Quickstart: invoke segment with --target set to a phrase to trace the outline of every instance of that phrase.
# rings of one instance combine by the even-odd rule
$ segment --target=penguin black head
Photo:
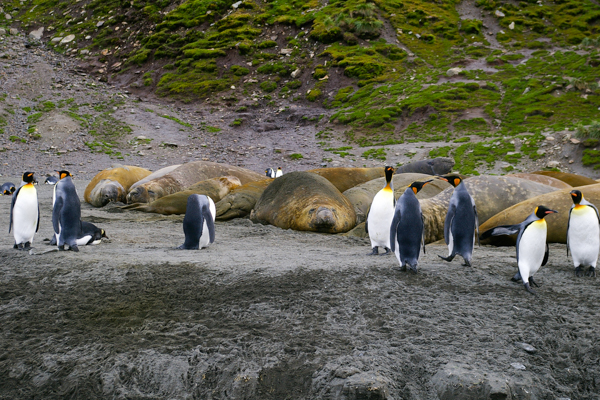
[[[7,196],[11,195],[16,191],[16,187],[15,186],[11,184],[10,186],[4,188],[3,195],[7,195]]]
[[[542,219],[547,215],[553,213],[557,213],[557,211],[553,210],[550,209],[542,205],[539,206],[535,208],[535,214],[538,218]]]
[[[72,176],[70,172],[65,170],[62,170],[58,171],[58,170],[54,172],[57,172],[59,176],[59,179],[63,179],[69,176],[73,177]]]
[[[576,205],[580,204],[580,203],[583,198],[581,191],[577,190],[572,190],[570,193],[572,197],[573,203]]]
[[[395,171],[394,167],[390,166],[386,166],[385,168],[385,172],[386,182],[390,182]]]
[[[23,175],[22,180],[27,183],[34,183],[36,182],[34,178],[34,172],[25,172]]]
[[[462,178],[460,176],[456,175],[446,175],[444,176],[440,176],[441,179],[445,180],[449,183],[454,187],[456,187],[462,182]]]
[[[429,181],[419,182],[414,182],[409,186],[413,191],[416,194],[427,184],[433,181],[434,180],[427,180]]]

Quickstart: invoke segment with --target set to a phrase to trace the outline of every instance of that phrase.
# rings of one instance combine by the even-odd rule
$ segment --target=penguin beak
[[[553,210],[547,210],[545,213],[547,214],[558,213],[557,211]]]
[[[448,179],[444,178],[443,176],[437,175],[436,176],[437,178],[444,181],[449,182]]]

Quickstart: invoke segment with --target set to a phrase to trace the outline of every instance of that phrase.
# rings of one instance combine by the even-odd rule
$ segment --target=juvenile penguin
[[[450,183],[455,188],[449,203],[444,226],[444,237],[449,250],[448,257],[438,256],[450,263],[457,254],[462,256],[464,260],[464,265],[470,267],[475,240],[479,236],[478,227],[478,218],[475,203],[472,197],[467,190],[466,185],[462,184],[462,179],[456,175],[448,175],[441,177]]]
[[[511,279],[514,281],[522,280],[524,284],[525,289],[532,294],[536,294],[531,285],[538,286],[533,279],[533,275],[543,266],[548,262],[548,245],[546,241],[547,233],[547,224],[544,218],[549,214],[558,212],[550,209],[542,205],[536,207],[533,213],[520,224],[512,225],[503,225],[487,230],[480,236],[480,240],[493,236],[518,234],[516,245],[517,261],[519,272]]]
[[[11,204],[9,228],[9,234],[12,228],[15,241],[14,248],[21,250],[26,250],[30,248],[35,234],[39,228],[40,215],[37,191],[34,185],[35,180],[33,172],[25,172],[22,177],[23,183],[15,192],[12,198]]]
[[[47,176],[44,183],[47,184],[51,185],[55,185],[58,181],[59,179],[55,176]]]
[[[176,249],[194,250],[204,248],[215,241],[215,227],[214,223],[216,212],[215,204],[211,198],[205,195],[193,194],[188,197],[186,213],[183,222],[183,228],[185,236],[185,242]]]
[[[409,186],[398,200],[396,204],[394,214],[390,228],[390,250],[395,253],[400,264],[400,268],[404,271],[408,265],[409,269],[416,273],[421,247],[425,253],[424,240],[424,224],[420,204],[416,195],[422,188],[432,180],[421,182],[414,182]]]
[[[275,178],[281,177],[283,175],[283,171],[282,171],[281,167],[278,167],[277,172],[276,170]]]
[[[80,200],[73,182],[70,172],[63,170],[58,172],[59,176],[59,180],[54,187],[54,197],[53,204],[52,221],[57,243],[59,250],[65,250],[65,245],[75,252],[79,251],[77,240],[82,236]]]
[[[9,196],[13,194],[16,190],[16,188],[15,184],[10,182],[5,182],[0,188],[0,195],[5,195]]]
[[[374,197],[368,212],[365,227],[365,231],[369,234],[372,250],[368,255],[378,255],[378,247],[382,247],[385,251],[384,255],[390,254],[390,228],[392,220],[394,217],[395,201],[392,177],[394,172],[394,168],[390,166],[385,166],[385,174],[386,184]]]
[[[570,192],[574,204],[572,206],[569,212],[569,217],[567,231],[567,256],[570,249],[575,269],[576,276],[582,276],[584,272],[582,267],[589,266],[586,276],[596,276],[595,270],[600,247],[600,220],[598,209],[591,203],[584,199],[580,190],[573,190]]]
[[[274,169],[273,171],[273,168],[267,168],[265,171],[266,176],[274,179],[276,177],[276,173]]]

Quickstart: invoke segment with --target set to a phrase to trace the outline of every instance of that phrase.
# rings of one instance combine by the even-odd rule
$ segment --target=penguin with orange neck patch
[[[395,253],[400,264],[400,269],[404,271],[408,268],[415,273],[417,272],[418,259],[422,248],[425,253],[424,238],[424,224],[423,217],[420,205],[416,195],[424,186],[432,181],[414,182],[409,186],[398,200],[396,204],[393,217],[390,228],[390,250]]]
[[[23,183],[15,192],[12,197],[10,214],[9,233],[12,231],[14,236],[15,242],[14,248],[21,250],[28,250],[33,242],[34,237],[39,228],[40,215],[37,191],[34,185],[35,181],[33,172],[25,172],[22,177]]]
[[[475,203],[459,176],[455,175],[448,175],[440,177],[448,182],[455,188],[451,198],[449,204],[444,226],[444,237],[449,249],[449,253],[448,257],[438,256],[448,262],[452,261],[455,256],[459,255],[463,257],[465,266],[471,266],[471,262],[475,240],[478,236],[478,218]]]
[[[60,180],[54,185],[54,195],[53,204],[52,221],[57,243],[59,250],[65,250],[65,245],[72,251],[78,252],[79,250],[77,241],[82,235],[80,200],[74,184],[72,180],[72,176],[68,170],[57,171]]]
[[[580,190],[573,190],[570,192],[574,204],[572,206],[569,212],[569,217],[567,231],[567,255],[570,249],[574,265],[576,276],[580,277],[584,274],[583,267],[588,266],[587,276],[596,276],[596,265],[600,248],[600,219],[598,209],[584,198]]]
[[[395,200],[392,179],[394,168],[388,165],[385,170],[386,185],[374,197],[368,212],[365,227],[365,231],[369,234],[372,250],[368,255],[378,255],[378,247],[382,247],[385,251],[384,255],[390,254],[390,228],[392,220],[394,216]]]
[[[547,233],[547,224],[544,218],[549,214],[558,213],[540,204],[529,217],[519,224],[498,226],[486,231],[480,237],[480,241],[492,236],[518,234],[516,246],[517,263],[519,272],[511,279],[516,282],[522,280],[526,290],[533,294],[537,294],[530,286],[539,286],[533,279],[533,275],[543,266],[548,262],[548,245],[546,241]]]

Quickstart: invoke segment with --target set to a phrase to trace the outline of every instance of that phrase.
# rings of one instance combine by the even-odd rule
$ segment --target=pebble
[[[533,354],[537,352],[537,349],[533,346],[527,343],[521,342],[517,342],[516,345],[517,346],[521,348],[527,352],[531,354]]]
[[[509,364],[514,368],[520,370],[525,370],[526,368],[523,364],[519,363],[515,363],[517,362]]]

